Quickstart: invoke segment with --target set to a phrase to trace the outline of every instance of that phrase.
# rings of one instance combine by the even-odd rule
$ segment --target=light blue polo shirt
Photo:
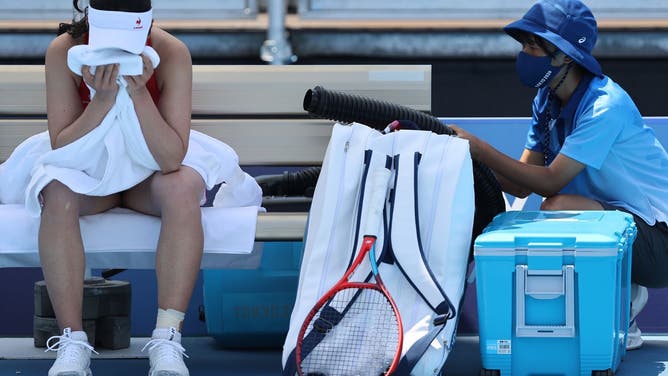
[[[578,194],[614,206],[626,209],[652,225],[657,221],[668,222],[668,155],[657,139],[652,128],[647,126],[632,99],[622,88],[606,76],[600,77],[587,76],[576,90],[566,106],[559,110],[559,103],[554,103],[552,113],[559,113],[557,120],[552,122],[549,136],[551,160],[558,152],[587,166],[559,193]],[[544,120],[548,88],[540,89],[533,103],[534,114],[533,121],[527,136],[526,149],[542,152],[546,127]]]

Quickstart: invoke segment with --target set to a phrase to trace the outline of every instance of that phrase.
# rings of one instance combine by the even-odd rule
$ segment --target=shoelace
[[[87,349],[96,354],[99,354],[90,344],[84,341],[75,340],[66,336],[51,336],[46,343],[47,347],[45,352],[63,350],[60,354],[60,358],[68,362],[72,362],[82,358],[85,355],[81,352]],[[52,340],[57,340],[55,343],[51,344]]]
[[[188,358],[190,357],[185,353],[185,349],[182,345],[177,342],[172,341],[165,339],[152,339],[144,345],[144,346],[141,350],[143,353],[148,346],[150,352],[156,348],[160,349],[156,355],[156,360],[171,359],[181,359],[181,356]]]

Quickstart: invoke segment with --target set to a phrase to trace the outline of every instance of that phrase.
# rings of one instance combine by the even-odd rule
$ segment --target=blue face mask
[[[548,56],[538,57],[530,55],[524,52],[520,52],[516,61],[516,69],[520,80],[524,85],[535,88],[540,88],[546,85],[554,78],[561,68],[553,66],[551,64],[552,57]]]

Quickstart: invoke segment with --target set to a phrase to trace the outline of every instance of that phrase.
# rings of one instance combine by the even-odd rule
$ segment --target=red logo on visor
[[[135,23],[137,25],[133,28],[136,29],[141,29],[143,28],[141,18],[138,17]]]

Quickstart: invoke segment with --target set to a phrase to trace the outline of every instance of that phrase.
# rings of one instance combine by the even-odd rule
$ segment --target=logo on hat
[[[579,43],[581,44],[585,42],[587,38],[583,36],[584,37],[582,37],[578,40],[578,44]]]
[[[136,27],[135,25],[134,29],[141,29],[143,28],[142,23],[142,22],[141,18],[138,17],[135,23]]]

